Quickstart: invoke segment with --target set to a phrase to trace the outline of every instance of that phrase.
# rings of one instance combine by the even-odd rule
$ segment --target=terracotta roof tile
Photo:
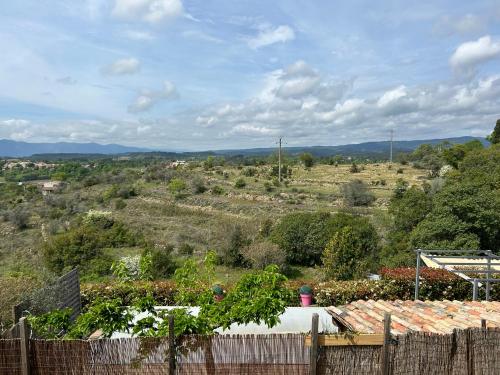
[[[409,301],[359,300],[346,305],[326,308],[335,317],[341,317],[339,324],[344,321],[351,325],[351,329],[361,333],[383,333],[383,319],[386,312],[391,313],[392,324],[391,329],[392,334],[401,334],[410,330],[443,333],[449,333],[456,329],[463,329],[471,327],[479,327],[482,319],[486,319],[488,327],[500,327],[500,302],[496,301],[491,302],[481,301]]]

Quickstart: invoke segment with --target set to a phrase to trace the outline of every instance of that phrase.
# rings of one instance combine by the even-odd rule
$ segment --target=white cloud
[[[135,113],[142,112],[146,111],[150,109],[158,102],[164,100],[172,100],[178,98],[178,93],[174,84],[169,81],[165,81],[161,90],[144,90],[139,94],[135,100],[128,108],[128,113]]]
[[[257,49],[266,46],[281,42],[282,43],[290,41],[295,39],[295,33],[293,29],[289,26],[285,25],[281,25],[275,28],[267,27],[259,31],[259,34],[255,37],[248,40],[248,46],[253,49]]]
[[[155,39],[155,36],[149,32],[145,31],[135,30],[127,30],[123,32],[123,36],[124,36],[129,39],[137,41],[151,41]]]
[[[262,136],[277,135],[279,132],[279,130],[263,126],[257,126],[250,124],[241,124],[233,127],[230,133],[233,134],[243,135],[250,136]]]
[[[137,73],[140,69],[141,66],[139,61],[135,58],[124,58],[116,61],[110,65],[103,68],[102,71],[104,74],[113,75],[129,75]]]
[[[495,41],[488,35],[482,37],[475,41],[466,42],[458,46],[449,61],[455,72],[468,75],[472,75],[475,71],[476,66],[479,64],[494,58],[500,56],[500,41]]]
[[[0,124],[7,126],[19,128],[19,127],[26,126],[30,124],[30,121],[22,119],[9,119],[1,121],[0,120]]]
[[[406,87],[402,85],[392,90],[385,92],[380,98],[377,103],[378,107],[382,108],[399,99],[406,96],[407,95],[406,91]]]
[[[448,15],[441,17],[438,21],[434,26],[434,32],[441,35],[449,35],[456,34],[463,35],[474,34],[485,31],[488,20],[483,17],[477,15],[471,14],[467,14],[460,17],[453,17]]]
[[[187,140],[193,140],[189,144],[196,149],[209,149],[243,147],[271,147],[277,135],[285,135],[288,145],[331,145],[387,139],[388,128],[395,128],[398,139],[437,138],[458,135],[484,135],[490,132],[496,120],[500,106],[500,74],[467,81],[454,81],[417,86],[408,84],[399,86],[383,91],[371,91],[365,94],[351,90],[352,80],[339,81],[315,69],[301,60],[291,65],[264,75],[261,88],[246,100],[219,103],[201,110],[194,109],[164,118],[139,120],[134,116],[128,116],[129,120],[102,120],[98,121],[68,120],[44,123],[31,122],[23,119],[9,118],[0,121],[0,138],[21,139],[28,141],[69,141],[129,144],[154,148],[185,149]],[[139,91],[129,109],[133,114],[151,110],[163,100],[173,99],[178,96],[175,86],[167,81],[161,89]],[[281,95],[280,88],[299,78],[314,78],[317,82],[299,95]]]
[[[153,24],[175,18],[183,14],[183,6],[181,0],[115,0],[115,5],[112,11],[112,15],[117,18],[132,20],[141,20]]]

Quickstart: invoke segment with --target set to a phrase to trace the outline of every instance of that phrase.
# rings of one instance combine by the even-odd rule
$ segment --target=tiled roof
[[[481,319],[485,319],[488,327],[500,327],[500,302],[494,301],[487,302],[483,301],[408,301],[360,300],[346,305],[335,307],[328,307],[327,309],[341,330],[348,330],[363,333],[383,333],[383,324],[384,312],[391,313],[391,332],[396,335],[405,333],[410,330],[440,333],[451,333],[455,328],[462,329],[481,326]]]

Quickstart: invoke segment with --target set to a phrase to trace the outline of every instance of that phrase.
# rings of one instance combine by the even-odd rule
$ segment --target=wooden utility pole
[[[279,181],[281,184],[282,179],[281,174],[281,167],[282,169],[281,162],[281,157],[282,141],[282,137],[280,137],[279,140],[278,144],[279,142],[278,160],[279,158],[278,163],[279,164],[278,167]]]
[[[393,135],[394,131],[392,128],[390,131],[390,161],[391,165],[393,161]]]

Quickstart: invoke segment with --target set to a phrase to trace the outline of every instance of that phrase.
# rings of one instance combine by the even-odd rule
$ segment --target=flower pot
[[[301,304],[303,307],[310,306],[312,303],[312,294],[300,294]]]

